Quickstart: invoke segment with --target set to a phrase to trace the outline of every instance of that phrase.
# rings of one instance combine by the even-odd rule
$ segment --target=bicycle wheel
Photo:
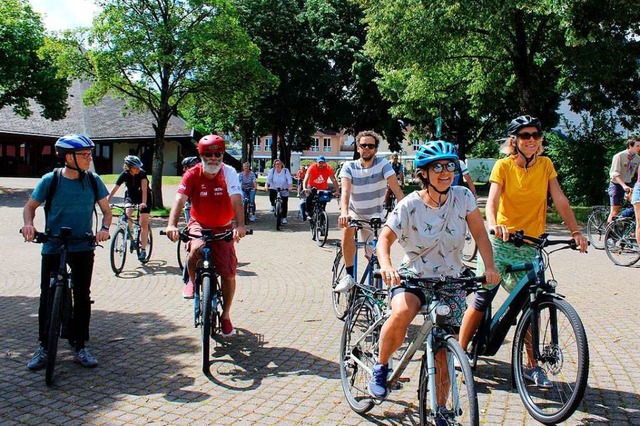
[[[343,293],[333,291],[338,283],[346,273],[346,268],[341,248],[338,248],[336,255],[333,262],[332,272],[332,303],[335,315],[339,319],[344,319],[347,313],[348,307],[348,299],[351,292]]]
[[[310,230],[313,242],[314,241],[316,241],[317,234],[316,230],[316,223],[318,220],[318,215],[315,211],[309,218],[309,222]]]
[[[609,214],[607,210],[602,208],[595,208],[588,218],[587,227],[587,236],[591,246],[596,249],[601,250],[605,248],[604,241],[604,237],[607,225],[608,214]]]
[[[210,368],[210,344],[213,322],[212,297],[212,284],[210,276],[204,276],[202,279],[202,286],[203,292],[201,300],[202,300],[202,308],[203,318],[201,330],[202,348],[202,370],[205,374],[209,374]]]
[[[58,341],[61,325],[62,306],[63,304],[64,283],[56,283],[52,305],[50,314],[48,335],[47,360],[46,366],[45,381],[48,386],[52,386],[58,345]]]
[[[436,360],[436,365],[429,368],[426,355],[423,355],[422,359],[418,392],[419,402],[419,413],[420,425],[427,425],[436,424],[438,418],[446,419],[447,424],[464,425],[479,425],[479,410],[472,372],[468,358],[453,336],[445,336],[444,338],[438,337],[434,339],[434,357],[445,360],[442,367],[448,371],[448,375],[442,375],[440,381],[436,382],[436,389],[447,390],[440,398],[429,394],[428,384],[429,380],[428,371],[439,371],[439,364]],[[432,397],[436,399],[437,412],[433,412],[430,401]]]
[[[606,254],[613,263],[620,266],[630,266],[636,263],[640,258],[640,248],[637,243],[635,236],[635,230],[636,226],[634,220],[630,218],[619,218],[608,225],[605,233],[604,242]]]
[[[153,247],[153,235],[152,230],[150,225],[148,225],[148,239],[146,249],[146,256],[144,260],[141,260],[141,263],[147,263],[150,259]],[[136,248],[136,251],[139,256],[140,250],[140,245],[138,244]]]
[[[124,229],[119,228],[113,236],[111,243],[110,254],[110,260],[112,271],[117,275],[122,271],[125,263],[127,252],[127,240]]]
[[[280,230],[281,225],[282,221],[282,204],[281,202],[277,200],[275,204],[276,230]]]
[[[212,297],[212,319],[211,336],[214,337],[217,335],[221,335],[222,331],[222,315],[224,304],[222,293],[221,282],[219,277],[214,280],[216,290]]]
[[[316,242],[319,247],[323,247],[327,240],[328,234],[328,216],[325,211],[321,211],[318,216],[316,224],[316,233],[315,231],[316,238]]]
[[[354,304],[345,321],[341,338],[339,364],[342,387],[348,403],[355,412],[363,414],[369,411],[374,405],[374,401],[368,393],[368,384],[371,378],[373,366],[377,358],[380,332],[382,325],[382,320],[370,333],[365,332],[382,316],[379,307],[367,299],[361,297]]]
[[[527,309],[520,319],[514,337],[512,355],[513,375],[518,392],[527,410],[533,418],[542,423],[553,424],[561,422],[569,418],[577,408],[583,398],[588,378],[589,354],[586,334],[582,322],[573,307],[564,300],[548,297],[540,301],[537,308],[539,319],[538,340],[541,359],[537,362],[552,383],[552,388],[539,388],[527,378],[525,369],[528,369],[527,343],[531,342],[531,327],[532,309]]]
[[[465,240],[463,250],[463,261],[467,261],[467,262],[471,261],[475,259],[477,254],[477,245],[470,232],[467,229],[467,233],[465,235]]]
[[[251,206],[250,205],[249,198],[245,198],[244,201],[244,207],[243,205],[245,225],[249,223]]]

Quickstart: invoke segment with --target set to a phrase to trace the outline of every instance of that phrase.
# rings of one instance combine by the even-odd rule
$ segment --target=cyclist
[[[500,150],[508,156],[497,161],[490,176],[491,183],[486,208],[486,218],[488,226],[496,235],[490,238],[497,267],[502,276],[501,285],[510,293],[517,283],[528,272],[506,273],[504,269],[511,264],[530,261],[535,257],[535,248],[526,244],[520,248],[508,243],[509,234],[522,229],[526,235],[538,236],[545,232],[548,193],[552,198],[556,209],[569,229],[581,252],[586,252],[587,240],[580,232],[575,217],[567,199],[560,186],[554,166],[549,158],[541,156],[543,149],[543,137],[541,121],[534,117],[523,115],[512,120],[508,127],[508,136]],[[468,307],[464,317],[460,333],[460,344],[465,351],[485,312],[497,292],[499,286],[486,286],[486,290],[475,294],[472,304]],[[550,388],[552,384],[541,367],[530,360],[526,378],[542,388]],[[476,273],[481,274],[485,270],[484,253],[480,252]]]
[[[131,155],[127,155],[124,159],[123,169],[108,197],[107,201],[110,202],[112,198],[117,192],[123,183],[126,185],[125,198],[125,204],[129,205],[138,204],[139,208],[139,216],[141,228],[140,239],[140,243],[141,249],[139,253],[139,260],[144,261],[146,258],[146,248],[148,241],[148,226],[150,210],[151,191],[148,178],[146,173],[143,169],[142,161],[137,156]],[[126,208],[126,214],[129,219],[133,212],[133,208]]]
[[[356,160],[345,162],[340,172],[342,192],[340,203],[340,215],[337,222],[342,229],[342,248],[345,261],[346,274],[335,287],[335,291],[344,292],[355,286],[354,267],[354,261],[356,249],[354,239],[355,228],[348,226],[350,219],[369,220],[374,217],[381,217],[383,210],[383,201],[387,188],[392,191],[398,201],[405,197],[398,182],[396,172],[392,165],[386,159],[376,157],[377,150],[382,139],[380,135],[373,131],[361,131],[355,138],[357,148],[360,158]],[[362,239],[366,241],[371,233],[370,229],[362,229]]]
[[[610,197],[610,213],[608,218],[608,222],[612,221],[614,217],[620,214],[621,206],[625,193],[631,192],[632,188],[630,187],[633,176],[637,173],[640,163],[640,140],[636,137],[632,137],[627,140],[627,149],[618,153],[613,156],[610,172],[610,184],[608,189],[608,193]]]
[[[95,235],[96,243],[108,240],[112,215],[107,198],[108,192],[100,177],[94,175],[97,192],[94,192],[88,171],[91,164],[92,151],[95,146],[92,140],[86,136],[78,134],[71,134],[62,137],[55,142],[56,155],[65,162],[49,207],[45,217],[45,229],[55,235],[59,234],[62,227],[71,227],[73,237],[81,238],[88,233],[92,233],[92,222],[96,198],[103,216],[102,227]],[[86,341],[89,340],[89,327],[91,311],[90,290],[94,260],[94,245],[90,242],[71,242],[69,246],[67,261],[73,275],[73,320],[68,340],[75,346],[74,362],[86,367],[95,367],[98,363],[85,346]],[[40,345],[27,365],[30,370],[38,370],[45,367],[47,359],[48,314],[52,295],[49,288],[51,273],[57,271],[60,260],[60,241],[49,241],[43,244],[42,251],[40,283],[40,300],[38,312],[39,334]],[[24,225],[21,231],[25,241],[33,241],[37,231],[33,224],[37,207],[46,202],[55,171],[44,175],[35,188],[23,211]]]
[[[297,194],[300,198],[301,191],[302,193],[303,186],[302,186],[304,178],[306,174],[306,168],[304,165],[300,165],[298,171],[296,175],[297,187],[296,192],[297,190]]]
[[[339,197],[339,186],[333,170],[330,165],[328,165],[324,156],[319,156],[314,164],[310,165],[305,175],[303,182],[303,186],[306,197],[306,200],[301,203],[300,207],[303,220],[312,215],[314,202],[313,197],[309,197],[313,189],[320,190],[328,190],[328,181],[331,180],[334,190],[334,196]]]
[[[462,177],[467,184],[468,187],[476,199],[477,197],[477,193],[476,189],[465,162],[459,159],[459,168],[456,172],[453,185],[461,185],[460,177]]]
[[[257,187],[257,178],[255,174],[251,169],[251,166],[249,162],[245,162],[243,165],[243,169],[239,176],[241,186],[243,194],[243,199],[249,198],[251,214],[248,221],[254,222],[256,220],[255,211],[256,211],[255,198]]]
[[[396,177],[397,181],[400,185],[400,189],[404,187],[404,168],[403,164],[399,162],[399,157],[397,153],[393,153],[391,157],[391,165]],[[390,196],[392,192],[391,188],[388,185],[384,196],[384,207],[386,208],[389,204]]]
[[[289,191],[292,191],[293,185],[292,177],[290,172],[279,159],[275,159],[273,163],[273,167],[268,174],[264,190],[269,191],[269,196],[272,212],[275,211],[275,202],[277,195],[277,188],[286,189],[288,190],[281,192],[282,204],[282,224],[287,224],[288,222],[286,217],[288,212],[288,205]]]
[[[458,159],[454,145],[443,141],[431,141],[421,146],[416,154],[414,162],[417,177],[420,181],[422,190],[413,192],[400,201],[388,219],[380,235],[377,250],[383,280],[391,289],[391,315],[382,327],[378,359],[373,368],[373,374],[369,387],[370,394],[377,398],[385,398],[388,392],[387,386],[388,362],[393,353],[400,347],[405,337],[408,326],[424,304],[430,299],[423,291],[400,286],[399,274],[409,274],[417,277],[460,276],[464,269],[462,254],[467,226],[469,228],[487,262],[485,274],[488,282],[497,284],[500,278],[493,264],[492,252],[481,214],[477,206],[475,198],[467,188],[452,185]],[[453,310],[449,325],[455,329],[460,325],[464,309],[466,296],[465,290],[452,289],[452,296],[444,301]],[[390,255],[391,246],[397,240],[404,251],[404,257],[397,271],[393,266]],[[446,374],[445,360],[438,357],[436,361],[437,375]],[[447,389],[437,389],[439,405],[443,407]]]
[[[640,173],[638,173],[637,181],[634,186],[632,192],[631,203],[633,207],[635,215],[636,221],[636,242],[639,247],[640,245]],[[640,137],[636,134],[633,138],[634,142],[634,146],[640,146]]]
[[[237,259],[234,246],[234,241],[238,242],[246,234],[242,204],[242,193],[237,172],[230,166],[223,164],[222,160],[226,148],[224,139],[217,135],[206,135],[199,140],[198,146],[201,162],[184,174],[171,209],[166,234],[174,243],[180,237],[177,225],[181,210],[187,199],[191,199],[192,204],[190,222],[186,225],[190,234],[200,234],[202,229],[212,229],[216,234],[233,229],[234,240],[227,242],[223,240],[212,242],[212,258],[217,271],[221,278],[224,303],[222,318],[222,335],[227,336],[234,334],[234,328],[230,317],[230,313],[236,286]],[[202,255],[202,240],[195,239],[189,242],[189,253],[187,265],[190,281],[184,286],[183,297],[191,300],[194,296],[194,279],[196,266]],[[231,223],[235,216],[236,228]]]
[[[199,157],[195,156],[191,156],[189,157],[185,157],[181,162],[183,170],[183,175],[188,170],[197,165],[200,161]],[[189,198],[185,203],[184,210],[184,215],[186,223],[188,223],[190,219],[191,202]]]

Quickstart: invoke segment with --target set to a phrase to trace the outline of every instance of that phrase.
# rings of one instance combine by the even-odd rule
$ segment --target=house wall
[[[178,172],[178,162],[179,144],[176,142],[169,141],[165,143],[164,150],[164,162],[162,174],[168,176],[175,176]],[[135,150],[139,147],[137,143],[115,143],[113,146],[112,160],[113,158],[113,174],[118,174],[122,172],[122,167],[124,159],[127,155],[137,155]],[[145,169],[149,175],[151,173],[152,159],[152,154],[149,147],[149,151],[141,155],[139,155],[145,164]]]

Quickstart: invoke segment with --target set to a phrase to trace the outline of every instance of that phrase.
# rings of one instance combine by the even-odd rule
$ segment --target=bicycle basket
[[[332,197],[332,195],[330,191],[326,190],[321,190],[323,191],[318,191],[318,201],[323,202],[327,202],[331,201]]]

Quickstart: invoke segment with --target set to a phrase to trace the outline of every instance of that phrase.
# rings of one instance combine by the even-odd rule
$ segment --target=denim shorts
[[[640,182],[638,182],[634,185],[633,189],[632,194],[631,204],[635,204],[640,203]]]

